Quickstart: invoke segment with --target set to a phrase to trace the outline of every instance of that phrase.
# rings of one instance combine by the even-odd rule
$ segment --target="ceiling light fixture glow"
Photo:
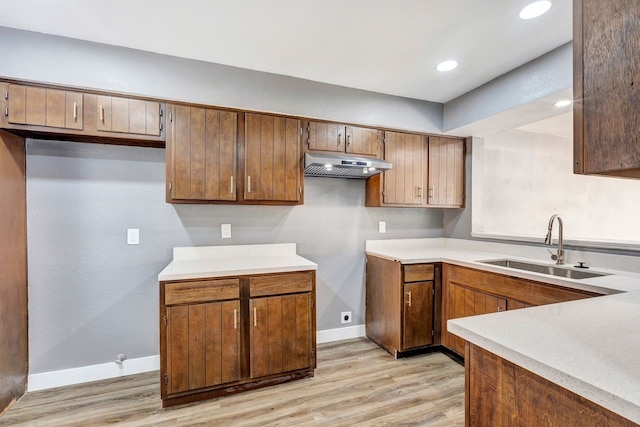
[[[457,61],[453,60],[447,60],[437,65],[436,69],[441,72],[451,71],[451,70],[455,69],[458,65]]]
[[[519,13],[519,17],[524,20],[534,19],[542,15],[548,11],[552,7],[552,2],[548,0],[542,0],[540,1],[535,1],[529,4],[522,9]]]
[[[554,105],[556,108],[560,108],[568,106],[572,104],[572,101],[567,99],[563,99],[556,102]]]

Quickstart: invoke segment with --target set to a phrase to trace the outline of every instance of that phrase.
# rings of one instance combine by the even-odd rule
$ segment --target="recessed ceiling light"
[[[560,108],[568,106],[572,104],[572,101],[567,99],[563,99],[565,100],[560,100],[555,103],[554,105],[556,108]]]
[[[457,61],[453,60],[450,60],[442,62],[441,63],[437,65],[436,69],[439,71],[443,72],[450,71],[456,68],[458,65]]]
[[[529,4],[522,9],[519,13],[519,17],[524,20],[532,19],[540,16],[547,12],[552,6],[552,2],[548,0],[542,0],[540,1],[535,1]]]

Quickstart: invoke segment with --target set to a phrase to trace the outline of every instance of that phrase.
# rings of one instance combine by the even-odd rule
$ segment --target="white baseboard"
[[[124,360],[120,365],[113,362],[29,375],[28,380],[28,392],[36,391],[106,379],[152,371],[159,370],[159,355]],[[356,325],[348,327],[317,331],[317,344],[361,337],[365,336],[365,325]]]
[[[120,365],[113,362],[55,371],[29,375],[28,380],[28,392],[100,380],[152,371],[159,370],[159,355],[124,360]]]
[[[361,337],[365,337],[365,325],[356,325],[354,326],[346,327],[320,331],[317,331],[317,335],[316,340],[318,344],[355,338]]]

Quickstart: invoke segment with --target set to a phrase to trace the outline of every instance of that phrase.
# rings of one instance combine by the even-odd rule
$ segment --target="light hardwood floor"
[[[118,423],[127,426],[208,426],[212,425],[255,426],[275,425],[290,426],[416,425],[423,426],[464,426],[464,368],[443,354],[433,353],[396,360],[365,338],[318,345],[318,367],[315,372],[315,377],[208,401],[162,409],[159,392],[159,377],[157,372],[153,372],[91,383],[29,393],[24,397],[0,419],[0,426],[92,426]]]

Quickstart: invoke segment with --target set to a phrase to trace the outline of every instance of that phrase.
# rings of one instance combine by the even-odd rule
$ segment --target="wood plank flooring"
[[[379,426],[383,425],[464,426],[464,368],[443,354],[434,353],[396,360],[367,339],[361,338],[318,345],[318,367],[313,378],[197,403],[162,409],[159,391],[159,374],[154,372],[108,380],[29,393],[24,397],[0,419],[0,426],[97,426],[117,423],[126,426],[264,426],[269,425],[292,426]]]

